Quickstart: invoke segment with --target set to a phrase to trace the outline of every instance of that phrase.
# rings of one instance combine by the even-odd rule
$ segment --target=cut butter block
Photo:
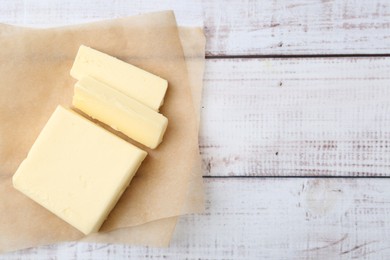
[[[82,77],[90,76],[118,90],[119,91],[158,112],[160,106],[162,105],[168,84],[166,80],[125,62],[106,54],[88,47],[81,45],[79,49],[70,73],[70,75],[80,81]]]
[[[168,119],[159,113],[114,89],[90,77],[85,77],[75,84],[73,102],[74,106],[90,116],[102,122],[123,133],[129,137],[142,144],[153,149],[157,147],[161,142],[167,127]]]
[[[14,187],[35,201],[85,234],[98,231],[100,227],[111,211],[128,185],[147,153],[98,126],[72,111],[58,106],[45,126],[29,152],[27,157],[21,164],[13,177],[13,183]]]

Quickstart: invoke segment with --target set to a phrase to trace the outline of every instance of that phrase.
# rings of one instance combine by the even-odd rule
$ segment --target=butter
[[[90,76],[116,89],[126,95],[131,97],[154,110],[158,111],[163,102],[168,85],[167,81],[159,77],[104,53],[98,51],[88,47],[81,45],[76,57],[70,73],[72,77],[76,78],[78,80],[86,76]]]
[[[21,164],[13,177],[13,183],[14,187],[47,209],[85,234],[97,232],[109,213],[113,208],[128,185],[147,153],[98,126],[74,112],[58,106],[33,145],[27,157]]]
[[[85,77],[75,84],[73,102],[74,106],[90,116],[102,122],[123,133],[134,140],[150,148],[154,149],[161,143],[168,124],[168,119],[155,111],[118,91],[90,77]]]

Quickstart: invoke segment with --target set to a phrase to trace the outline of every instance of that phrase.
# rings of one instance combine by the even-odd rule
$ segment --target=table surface
[[[162,1],[158,2],[117,0],[113,1],[64,1],[2,0],[0,4],[0,22],[35,27],[51,27],[120,17],[153,11],[174,9],[179,25],[204,25],[207,41],[200,141],[206,191],[206,213],[180,217],[170,248],[155,248],[108,244],[94,244],[71,242],[31,248],[1,255],[0,258],[45,259],[120,259],[125,258],[144,259],[265,259],[390,259],[390,4],[388,0],[373,0],[369,1],[347,0],[330,1],[308,0],[280,1],[276,0],[242,1]]]

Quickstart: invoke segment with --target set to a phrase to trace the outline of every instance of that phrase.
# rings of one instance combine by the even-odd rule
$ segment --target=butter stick
[[[147,154],[146,152],[125,141],[74,112],[59,106],[52,115],[29,152],[27,157],[20,165],[13,177],[13,186],[36,202],[67,222],[85,234],[97,232],[102,224],[121,196]]]
[[[168,84],[166,80],[159,77],[132,65],[122,61],[109,55],[85,46],[81,44],[70,73],[72,77],[76,78],[78,80],[86,76],[90,76],[114,88],[119,91],[156,111],[158,111],[163,102],[165,94],[167,90]]]
[[[150,148],[154,149],[161,143],[168,124],[168,119],[155,111],[118,91],[90,77],[85,77],[75,84],[73,100],[73,105],[80,110],[92,117],[102,122],[123,133],[134,140]]]

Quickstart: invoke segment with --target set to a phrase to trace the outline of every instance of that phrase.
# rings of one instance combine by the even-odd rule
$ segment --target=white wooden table
[[[180,25],[199,25],[203,20],[208,41],[200,139],[207,199],[205,214],[182,217],[176,229],[171,247],[164,249],[107,244],[65,243],[22,250],[0,256],[0,258],[45,259],[123,259],[127,258],[142,259],[305,259],[390,259],[390,2],[386,0],[341,0],[337,1],[303,0],[280,1],[276,0],[246,1],[198,1],[194,3],[179,1],[158,2],[117,0],[113,1],[62,1],[4,0],[0,2],[0,22],[37,27],[64,25],[120,17],[157,10],[174,9]]]

